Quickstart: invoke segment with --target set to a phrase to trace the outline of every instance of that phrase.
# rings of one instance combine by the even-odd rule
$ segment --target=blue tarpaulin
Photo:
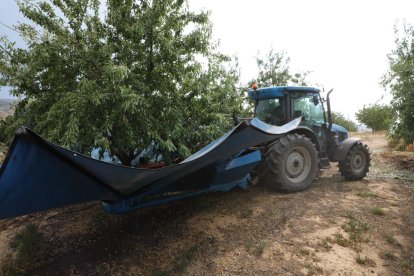
[[[246,149],[274,140],[281,134],[295,129],[301,123],[299,118],[283,126],[279,127],[268,125],[256,119],[250,121],[244,121],[223,136],[179,164],[157,169],[148,169],[134,168],[102,162],[69,150],[47,141],[28,128],[19,128],[7,154],[5,161],[0,169],[0,219],[8,218],[58,207],[90,201],[99,200],[108,205],[124,202],[131,204],[131,198],[140,201],[151,195],[164,195],[170,193],[193,193],[199,191],[220,190],[217,185],[237,186],[241,180],[246,178],[252,168],[260,159],[260,154],[254,154]]]

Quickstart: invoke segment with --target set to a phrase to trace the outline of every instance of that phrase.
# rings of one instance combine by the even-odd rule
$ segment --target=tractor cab
[[[330,123],[330,110],[326,111],[320,93],[320,89],[309,87],[280,86],[276,87],[257,88],[249,91],[249,97],[255,101],[255,105],[254,116],[269,124],[279,126],[287,123],[298,117],[302,117],[301,126],[310,130],[316,135],[319,146],[318,150],[326,151],[330,145],[327,141],[328,130],[336,144],[341,142],[348,138],[348,131],[344,127]]]
[[[314,125],[322,125],[326,122],[323,105],[319,94],[320,90],[316,88],[306,87],[291,87],[274,87],[262,88],[250,91],[248,92],[251,99],[255,100],[255,117],[257,117],[268,124],[277,125],[282,125],[294,119],[302,116],[303,120],[302,124],[311,127]]]

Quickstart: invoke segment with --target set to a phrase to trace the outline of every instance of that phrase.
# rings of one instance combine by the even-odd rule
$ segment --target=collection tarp
[[[188,158],[179,164],[173,165],[158,169],[146,169],[126,167],[103,162],[66,149],[47,141],[29,129],[22,127],[17,130],[5,160],[0,169],[0,219],[8,218],[72,204],[96,200],[109,201],[118,201],[142,193],[174,184],[184,178],[195,183],[206,183],[206,179],[212,179],[215,175],[209,175],[209,170],[203,169],[216,163],[231,160],[232,156],[244,149],[274,140],[281,134],[295,129],[300,124],[300,118],[296,119],[285,125],[279,127],[268,125],[255,118],[249,122],[244,121],[223,136]]]

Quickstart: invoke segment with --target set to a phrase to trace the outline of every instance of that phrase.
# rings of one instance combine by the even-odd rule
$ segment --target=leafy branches
[[[401,31],[395,28],[396,40],[395,39],[396,48],[388,56],[390,66],[388,72],[383,76],[382,84],[384,88],[388,88],[391,92],[393,99],[391,103],[397,118],[394,122],[390,133],[391,137],[397,140],[402,140],[405,146],[414,142],[414,65],[414,27],[411,25],[404,24]]]
[[[17,125],[27,125],[49,140],[86,154],[94,148],[105,150],[118,157],[124,165],[129,165],[138,151],[154,144],[167,156],[176,151],[185,156],[216,136],[220,135],[229,124],[224,116],[240,106],[234,84],[238,79],[237,65],[231,63],[231,59],[216,52],[215,44],[211,42],[211,26],[206,12],[195,13],[188,10],[187,1],[160,0],[154,1],[108,0],[104,17],[100,16],[100,3],[96,0],[82,0],[76,1],[55,0],[51,1],[19,1],[19,7],[22,12],[34,25],[22,24],[18,27],[28,44],[28,49],[20,49],[3,37],[0,49],[0,84],[12,87],[11,93],[23,99],[18,105],[14,116],[1,123],[1,141],[9,139]]]

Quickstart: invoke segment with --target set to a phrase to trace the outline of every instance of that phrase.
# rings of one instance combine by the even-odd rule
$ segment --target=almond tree
[[[387,73],[383,78],[382,85],[390,90],[393,97],[391,104],[395,113],[396,119],[391,127],[390,133],[392,138],[399,140],[403,140],[405,146],[414,142],[414,58],[414,27],[410,25],[404,25],[402,31],[396,29],[395,31],[397,38],[395,42],[397,47],[388,55],[390,68]]]
[[[229,126],[230,122],[225,116],[239,106],[235,85],[238,79],[238,69],[233,66],[230,58],[217,52],[216,45],[211,40],[211,26],[208,12],[190,12],[186,0],[108,0],[104,6],[97,0],[44,0],[40,1],[19,1],[20,11],[33,23],[16,25],[27,44],[27,48],[18,48],[5,37],[1,37],[0,56],[0,85],[12,87],[11,93],[21,99],[13,116],[1,123],[0,140],[9,140],[13,131],[18,125],[26,125],[47,139],[88,155],[94,147],[109,151],[111,155],[118,157],[124,165],[130,165],[132,160],[144,149],[152,145],[167,156],[173,151],[185,156],[219,135]]]

